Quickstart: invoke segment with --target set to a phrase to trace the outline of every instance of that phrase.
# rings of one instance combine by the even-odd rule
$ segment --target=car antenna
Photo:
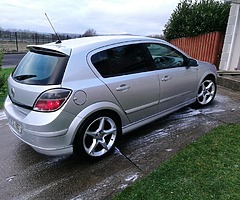
[[[46,13],[45,14],[45,15],[51,26],[57,38],[56,44],[62,43],[58,35],[53,26]]]

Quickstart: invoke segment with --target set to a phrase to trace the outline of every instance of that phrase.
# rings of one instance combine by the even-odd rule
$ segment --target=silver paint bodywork
[[[86,118],[99,111],[106,110],[110,111],[118,115],[121,121],[123,135],[176,110],[195,102],[198,89],[204,78],[210,74],[216,79],[217,73],[215,67],[208,63],[198,61],[198,66],[187,66],[176,68],[161,70],[157,70],[107,78],[103,78],[98,72],[92,64],[90,59],[93,54],[103,50],[127,44],[154,43],[165,44],[176,49],[188,58],[191,58],[180,50],[168,43],[161,40],[143,37],[127,36],[98,36],[98,37],[67,40],[60,44],[53,43],[39,46],[58,51],[68,55],[69,59],[61,85],[28,85],[17,82],[10,76],[8,80],[9,94],[5,102],[5,111],[8,118],[10,128],[17,137],[34,148],[38,152],[49,155],[56,155],[69,154],[73,153],[73,142],[79,128]],[[71,96],[63,106],[59,110],[52,112],[39,112],[19,106],[20,103],[32,107],[40,94],[45,91],[53,88],[68,88],[72,90]],[[10,100],[13,99],[19,103],[17,106]]]

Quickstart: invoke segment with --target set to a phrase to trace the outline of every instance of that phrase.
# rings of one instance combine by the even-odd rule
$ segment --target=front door
[[[160,97],[159,110],[160,112],[180,106],[189,101],[195,98],[197,85],[197,70],[198,70],[197,66],[186,66],[187,62],[187,58],[177,50],[165,44],[146,44],[147,47],[152,57],[155,64],[156,72],[159,78],[160,84]]]

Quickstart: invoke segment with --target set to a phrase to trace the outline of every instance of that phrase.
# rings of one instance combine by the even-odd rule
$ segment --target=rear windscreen
[[[16,68],[12,75],[14,80],[23,83],[33,85],[47,85],[60,84],[62,80],[63,76],[68,60],[69,56],[62,56],[51,54],[43,54],[32,52],[28,52]]]

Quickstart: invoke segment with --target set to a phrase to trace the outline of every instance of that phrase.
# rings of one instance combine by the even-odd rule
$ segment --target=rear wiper
[[[24,80],[29,79],[34,77],[38,77],[35,75],[21,75],[13,77],[18,80]]]

